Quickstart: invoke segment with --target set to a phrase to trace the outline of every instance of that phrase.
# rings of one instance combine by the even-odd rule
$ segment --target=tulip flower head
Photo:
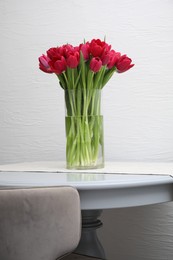
[[[89,42],[88,42],[84,44],[80,44],[79,48],[82,53],[85,60],[85,61],[89,60],[90,54],[90,46]]]
[[[94,73],[95,71],[95,73],[99,71],[102,65],[102,62],[100,58],[98,57],[95,58],[94,56],[91,60],[90,64],[90,68]]]
[[[124,55],[122,56],[118,59],[118,60],[116,64],[117,72],[121,73],[126,71],[133,67],[135,65],[130,63],[133,61],[128,57],[126,56],[128,55]]]
[[[42,70],[44,72],[49,73],[53,73],[53,72],[50,67],[49,62],[50,61],[48,57],[47,56],[43,54],[43,55],[39,57],[39,66],[40,70]]]
[[[104,86],[114,73],[115,72],[122,73],[128,70],[134,66],[131,59],[127,55],[123,55],[119,52],[112,49],[110,45],[105,42],[98,39],[94,39],[89,42],[82,43],[77,46],[74,46],[70,44],[66,44],[58,47],[53,47],[48,50],[47,53],[39,57],[39,67],[43,72],[48,73],[53,73],[57,75],[61,83],[60,85],[65,89],[72,88],[77,88],[81,84],[85,87],[91,88],[90,84],[93,82],[92,87],[97,88],[103,88]],[[98,73],[101,73],[101,75],[97,76]],[[94,75],[90,76],[92,72]],[[97,79],[94,78],[97,77]]]
[[[67,66],[70,68],[76,68],[78,66],[79,62],[79,52],[75,52],[73,53],[69,53],[67,56],[66,62],[67,60]]]

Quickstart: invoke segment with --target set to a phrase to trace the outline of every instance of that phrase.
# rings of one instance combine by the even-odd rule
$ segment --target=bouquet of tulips
[[[46,55],[43,54],[39,59],[39,67],[43,72],[56,74],[59,80],[60,86],[65,90],[66,118],[66,135],[67,139],[66,146],[66,155],[68,168],[79,167],[95,167],[100,159],[100,153],[103,153],[103,131],[102,127],[103,121],[100,108],[100,92],[115,72],[122,73],[134,66],[130,58],[112,49],[110,45],[99,39],[94,39],[89,42],[84,42],[77,46],[73,46],[69,44],[57,47],[53,47],[48,50]],[[100,165],[103,165],[103,159]]]

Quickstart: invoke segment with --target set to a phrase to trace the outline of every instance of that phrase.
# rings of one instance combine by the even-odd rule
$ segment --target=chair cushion
[[[71,187],[56,187],[52,188],[39,188],[27,189],[5,190],[0,190],[0,259],[5,260],[54,260],[60,256],[73,251],[76,247],[80,238],[80,220],[81,222],[80,203],[79,196],[77,190]]]

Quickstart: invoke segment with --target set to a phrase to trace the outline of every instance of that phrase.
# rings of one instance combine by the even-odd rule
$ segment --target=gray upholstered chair
[[[57,187],[53,188],[42,188],[24,189],[0,190],[0,260],[55,260],[73,251],[77,246],[80,238],[81,226],[80,199],[76,189],[69,187]]]
[[[71,187],[53,187],[51,188],[14,189],[6,190],[0,190],[0,260],[54,260],[62,258],[65,260],[90,260],[95,258],[74,254],[76,253],[71,253],[77,246],[80,238],[81,228],[81,221],[80,202],[79,195],[76,189]]]
[[[71,254],[66,256],[61,259],[64,260],[104,260],[102,259],[93,257],[84,255],[81,255],[73,253]]]

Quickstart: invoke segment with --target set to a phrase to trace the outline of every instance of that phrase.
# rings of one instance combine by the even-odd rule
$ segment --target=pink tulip
[[[80,44],[79,49],[80,49],[82,53],[84,58],[86,61],[89,60],[90,52],[90,46],[88,42],[84,44]]]
[[[116,63],[119,59],[121,55],[120,52],[116,52],[113,50],[111,50],[109,54],[110,58],[110,59],[107,65],[108,69],[110,69],[114,67]]]
[[[53,73],[53,72],[50,67],[49,63],[50,59],[45,55],[43,53],[43,55],[39,57],[39,66],[40,70],[41,70],[46,73]]]
[[[90,51],[92,55],[92,56],[97,57],[101,56],[102,52],[103,52],[103,48],[102,43],[100,40],[92,40],[90,44]]]
[[[60,58],[61,56],[61,54],[59,52],[59,48],[55,47],[50,48],[47,52],[47,56],[48,56],[50,60],[54,61]]]
[[[76,68],[78,66],[79,62],[79,52],[75,52],[73,53],[69,53],[67,59],[66,58],[67,66],[70,68]]]
[[[67,66],[65,58],[62,56],[61,57],[61,58],[57,60],[54,62],[55,61],[50,61],[49,64],[53,72],[59,75],[60,74],[65,71]]]
[[[102,64],[103,65],[107,65],[109,63],[110,59],[110,52],[104,51],[101,56]]]
[[[112,47],[105,42],[100,40],[101,39],[94,40],[96,39],[93,39],[90,44],[90,52],[93,57],[102,57],[100,56],[104,53],[103,52],[107,51],[106,52],[110,51],[111,48]]]
[[[102,62],[100,58],[96,57],[97,58],[92,58],[90,64],[90,68],[94,73],[95,71],[95,73],[99,71],[102,65]]]
[[[64,45],[62,46],[63,50],[63,55],[66,59],[69,55],[69,53],[74,53],[75,51],[73,46],[69,44]]]
[[[116,66],[118,74],[119,73],[120,73],[124,72],[128,70],[134,66],[135,65],[130,63],[133,61],[128,57],[126,55],[122,55],[119,59],[115,66]]]

